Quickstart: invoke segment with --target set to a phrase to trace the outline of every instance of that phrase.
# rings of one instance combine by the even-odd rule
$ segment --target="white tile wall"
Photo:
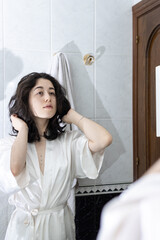
[[[0,0],[0,48],[2,48],[2,44],[3,40],[2,41],[3,37],[3,5],[2,0]]]
[[[132,5],[131,1],[121,0],[122,1],[116,0],[112,1],[100,0],[101,1],[96,1],[96,46],[98,49],[101,45],[105,47],[105,54],[108,55],[114,54],[115,55],[125,55],[132,54],[131,50],[132,24],[132,11],[131,7]]]
[[[77,52],[75,48],[72,48],[72,45],[68,44],[68,43],[72,42],[77,45],[81,53],[85,54],[89,52],[93,52],[94,36],[94,0],[72,0],[68,1],[62,0],[61,1],[57,0],[53,0],[52,3],[52,41],[53,53],[58,51],[65,46],[66,46],[65,52]]]
[[[133,172],[132,151],[132,119],[123,119],[121,120],[99,121],[100,123],[112,132],[113,137],[113,141],[111,146],[107,149],[106,150],[105,154],[105,158],[102,170],[99,178],[96,183],[97,184],[104,183],[102,182],[107,181],[107,183],[117,183],[132,182],[133,180]]]
[[[36,0],[32,1],[20,0],[14,0],[12,1],[8,0],[4,0],[4,10],[5,42],[5,47],[11,49],[19,49],[28,50],[30,49],[42,51],[46,50],[50,50],[51,19],[50,10],[50,0]]]
[[[97,55],[96,68],[96,79],[95,83],[96,97],[96,119],[111,132],[113,139],[112,145],[108,148],[106,150],[104,162],[99,178],[95,182],[97,185],[105,183],[112,183],[133,182],[133,168],[132,145],[132,5],[132,1],[119,0],[111,1],[100,0],[102,1],[96,1],[96,49],[102,49],[101,53]]]
[[[67,56],[69,60],[70,64],[72,78],[73,86],[74,97],[76,110],[82,114],[83,115],[90,118],[94,118],[94,85],[93,81],[94,77],[94,73],[93,64],[92,66],[88,66],[84,65],[83,61],[83,57],[82,54],[78,53],[70,54],[68,52]]]
[[[96,118],[119,119],[124,119],[132,117],[132,107],[131,109],[132,103],[132,60],[131,55],[108,55],[104,54],[101,58],[97,60],[96,65],[97,70],[96,71]]]

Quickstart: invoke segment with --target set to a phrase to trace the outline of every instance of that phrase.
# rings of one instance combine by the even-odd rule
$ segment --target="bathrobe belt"
[[[60,205],[55,207],[51,209],[38,209],[36,208],[29,211],[28,209],[22,208],[18,206],[17,208],[16,206],[16,210],[20,210],[26,213],[27,215],[26,219],[25,219],[24,223],[27,227],[29,225],[34,228],[34,217],[39,216],[37,215],[42,215],[51,214],[55,212],[57,212],[63,209],[68,205],[66,204],[62,205]]]

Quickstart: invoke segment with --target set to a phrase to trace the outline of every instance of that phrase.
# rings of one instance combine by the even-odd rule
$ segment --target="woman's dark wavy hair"
[[[35,141],[40,141],[40,136],[34,120],[33,115],[29,107],[29,94],[32,88],[35,86],[38,79],[41,78],[51,81],[55,89],[56,96],[57,110],[55,115],[50,119],[46,130],[44,133],[44,137],[49,140],[53,140],[57,138],[61,133],[65,132],[65,125],[62,120],[63,116],[66,115],[70,108],[70,104],[66,97],[66,92],[65,90],[56,79],[48,74],[44,73],[41,73],[33,72],[23,77],[18,84],[15,94],[11,97],[9,104],[9,115],[16,114],[16,115],[27,123],[29,129],[28,136],[28,142],[31,143]],[[12,126],[12,130],[13,134],[11,135],[17,136],[18,132],[18,131],[13,128]]]

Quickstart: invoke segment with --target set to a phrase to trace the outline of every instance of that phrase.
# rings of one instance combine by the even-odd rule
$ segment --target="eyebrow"
[[[42,86],[38,86],[33,90],[35,91],[37,89],[43,89],[43,87]],[[49,90],[55,90],[55,88],[53,87],[49,87]]]

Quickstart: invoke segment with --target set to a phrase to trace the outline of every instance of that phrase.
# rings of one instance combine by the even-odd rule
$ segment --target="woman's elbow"
[[[90,142],[89,146],[91,151],[94,152],[98,152],[105,149],[107,147],[112,143],[112,136],[109,134],[106,135],[97,141],[93,143],[94,142]]]
[[[109,134],[108,139],[109,140],[105,142],[107,142],[107,146],[106,147],[110,145],[111,143],[112,145],[112,141],[113,139],[111,134]]]
[[[19,171],[18,170],[14,168],[10,168],[11,171],[14,177],[15,177],[19,175]]]
[[[10,166],[10,169],[14,177],[16,177],[21,173],[23,169],[18,166]]]
[[[102,149],[104,149],[109,146],[112,142],[112,136],[110,134],[106,134],[108,135],[105,135],[103,139],[101,145],[102,143],[101,148]]]

